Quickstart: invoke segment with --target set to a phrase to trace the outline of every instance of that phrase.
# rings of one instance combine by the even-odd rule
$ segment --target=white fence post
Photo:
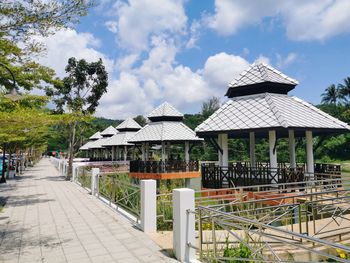
[[[141,221],[141,228],[144,232],[149,233],[157,232],[156,231],[156,212],[157,208],[156,203],[156,181],[154,180],[141,180],[141,217],[140,215]]]
[[[98,196],[99,192],[99,181],[98,176],[99,178],[100,169],[98,168],[92,168],[91,185],[91,195],[94,196]]]
[[[194,190],[186,188],[180,189],[174,189],[173,192],[173,249],[176,257],[179,261],[184,262],[191,262],[196,260],[195,251],[193,247],[195,244],[195,217],[194,213],[195,207],[195,194]]]
[[[72,181],[75,182],[76,182],[77,172],[77,171],[79,167],[79,165],[78,164],[74,164],[73,162],[72,169],[73,169],[72,174]]]

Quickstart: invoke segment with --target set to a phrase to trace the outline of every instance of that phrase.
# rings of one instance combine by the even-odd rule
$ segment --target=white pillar
[[[161,160],[164,162],[166,159],[166,155],[165,142],[162,142],[161,145]]]
[[[227,168],[228,164],[228,135],[226,134],[221,134],[221,144],[223,152],[222,157],[222,166],[226,166]]]
[[[72,166],[72,171],[73,169],[72,174],[72,181],[75,182],[76,182],[77,172],[77,170],[79,166],[78,164],[73,163]]]
[[[142,161],[146,161],[145,148],[145,144],[143,141],[141,145],[142,157]]]
[[[116,160],[115,159],[115,146],[112,146],[112,161]]]
[[[274,148],[276,144],[276,131],[275,130],[269,131],[269,148],[270,164],[271,168],[276,168],[278,167],[277,160],[277,150],[276,148],[274,152]]]
[[[124,149],[124,161],[128,160],[127,159],[127,147],[125,144]]]
[[[145,145],[145,156],[146,160],[149,160],[150,159],[149,152],[149,142],[146,142]]]
[[[141,223],[141,228],[144,232],[148,233],[152,233],[156,232],[156,225],[157,217],[156,212],[157,208],[156,203],[157,199],[156,194],[156,180],[141,180],[141,217],[140,215]]]
[[[309,176],[313,177],[314,169],[314,164],[313,147],[313,138],[312,131],[306,131],[305,136],[306,134],[306,146],[307,164],[307,171],[309,174]]]
[[[256,167],[256,163],[255,146],[255,132],[250,132],[249,135],[249,141],[250,157],[250,163],[251,167]]]
[[[91,195],[94,196],[98,196],[99,194],[99,177],[100,169],[98,168],[92,168],[91,186]]]
[[[294,130],[288,130],[289,140],[289,149],[290,167],[292,168],[296,168],[296,161],[295,144],[295,135]]]
[[[222,152],[221,154],[220,150],[218,150],[218,160],[219,166],[222,166],[223,165],[222,158]],[[217,141],[218,146],[222,149],[222,142],[221,144],[222,140],[221,139],[222,137],[220,133],[218,136],[218,143]]]
[[[180,189],[174,189],[173,192],[173,249],[176,257],[179,261],[184,262],[190,262],[196,259],[195,250],[192,246],[195,246],[195,214],[194,216],[195,205],[194,190],[185,188]]]

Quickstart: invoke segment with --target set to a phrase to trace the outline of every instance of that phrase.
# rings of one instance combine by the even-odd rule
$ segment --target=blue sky
[[[103,98],[96,114],[108,118],[120,119],[139,114],[146,114],[154,107],[164,101],[172,103],[181,111],[185,113],[199,112],[203,101],[213,96],[219,96],[223,102],[227,84],[252,63],[256,61],[262,61],[270,64],[289,76],[296,79],[301,83],[290,93],[314,104],[320,103],[320,95],[329,84],[342,82],[345,77],[350,76],[350,0],[315,0],[311,1],[291,0],[280,1],[272,0],[219,0],[215,1],[205,0],[131,0],[127,1],[101,0],[97,6],[91,9],[87,17],[81,18],[81,23],[73,29],[62,30],[44,40],[48,48],[46,57],[42,58],[41,62],[56,69],[60,76],[64,76],[64,67],[69,57],[74,56],[92,61],[102,57],[109,72],[109,83],[108,92]]]

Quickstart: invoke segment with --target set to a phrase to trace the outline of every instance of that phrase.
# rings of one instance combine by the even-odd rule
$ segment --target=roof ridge
[[[288,126],[288,122],[284,119],[282,115],[279,111],[277,106],[275,104],[273,98],[269,93],[265,93],[265,99],[270,109],[276,117],[278,122],[279,122],[282,127],[287,128]]]

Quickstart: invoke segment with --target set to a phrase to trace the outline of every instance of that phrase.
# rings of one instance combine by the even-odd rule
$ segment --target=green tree
[[[348,77],[344,79],[344,83],[339,84],[338,87],[341,98],[347,103],[350,101],[350,77]]]
[[[144,126],[148,123],[147,122],[146,117],[145,119],[143,115],[139,115],[134,118],[134,119],[139,125],[143,127]]]
[[[340,94],[340,90],[334,85],[336,84],[333,84],[326,88],[325,92],[321,94],[322,98],[322,103],[335,104],[339,101],[341,97]]]
[[[48,126],[59,120],[59,116],[52,116],[45,108],[49,98],[42,96],[28,95],[24,95],[18,100],[14,101],[5,97],[2,93],[0,99],[0,146],[9,153],[10,160],[8,162],[10,165],[12,153],[26,152],[27,158],[32,158],[33,152],[37,149],[41,150],[38,153],[45,147],[48,135]]]
[[[108,79],[108,75],[101,59],[99,61],[90,63],[84,60],[77,60],[74,58],[69,58],[66,70],[67,76],[62,80],[62,84],[56,85],[52,88],[46,89],[47,95],[51,96],[53,101],[56,105],[56,112],[61,113],[68,112],[67,122],[69,131],[69,141],[68,152],[69,160],[68,179],[70,178],[72,170],[72,165],[77,143],[76,138],[76,132],[80,124],[93,114],[99,104],[99,101],[103,94],[107,91]]]
[[[206,119],[211,115],[217,110],[220,108],[220,100],[219,98],[214,96],[207,101],[203,102],[202,106],[201,113],[204,119]]]

